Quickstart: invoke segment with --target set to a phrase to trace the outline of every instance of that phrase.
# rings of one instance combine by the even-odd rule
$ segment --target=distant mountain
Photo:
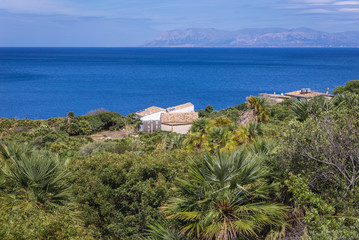
[[[226,31],[214,29],[194,29],[175,30],[162,33],[153,40],[145,45],[147,47],[359,47],[359,31],[344,32],[336,33],[329,33],[315,30],[308,28],[297,28],[293,29],[277,28],[262,28],[244,29],[236,31]]]

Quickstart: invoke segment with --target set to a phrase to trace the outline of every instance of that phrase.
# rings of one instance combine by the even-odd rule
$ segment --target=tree
[[[204,109],[199,110],[199,112],[198,113],[200,118],[207,117],[209,117],[211,113],[212,113],[214,109],[213,110],[213,106],[209,105]]]
[[[297,173],[304,171],[308,174],[312,174],[311,186],[331,198],[338,197],[336,201],[346,197],[348,192],[355,189],[358,185],[359,181],[359,114],[358,115],[359,106],[349,108],[342,106],[342,107],[321,113],[317,118],[308,118],[304,123],[294,125],[286,140],[285,146],[287,157],[290,161],[292,169]]]
[[[264,180],[266,172],[258,158],[252,156],[243,149],[239,151],[229,152],[217,152],[214,156],[207,153],[200,158],[193,161],[189,167],[188,178],[184,179],[179,179],[177,185],[180,192],[180,197],[170,199],[167,204],[162,207],[162,211],[168,215],[167,218],[177,221],[182,231],[186,234],[189,239],[217,239],[230,240],[239,239],[244,236],[249,237],[257,236],[258,232],[269,226],[276,226],[282,222],[286,215],[286,208],[280,204],[266,202],[265,200],[270,188]]]
[[[133,125],[134,127],[134,129],[137,133],[140,129],[141,124],[142,126],[142,122],[140,118],[136,116],[136,114],[134,113],[132,113],[126,116],[126,117],[128,124]]]
[[[213,106],[209,105],[205,108],[205,111],[210,114],[211,113],[212,113],[214,109],[213,110]]]
[[[339,86],[334,89],[334,94],[338,94],[346,92],[350,92],[359,94],[359,80],[350,80],[352,81],[348,81],[345,86]]]

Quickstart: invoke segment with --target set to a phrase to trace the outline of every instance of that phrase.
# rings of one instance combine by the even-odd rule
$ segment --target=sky
[[[282,27],[287,28],[308,27],[318,30],[333,32],[359,30],[359,0],[204,0],[69,0],[0,0],[0,47],[106,47],[139,46],[151,40],[162,31],[190,28],[215,28],[223,30],[236,30],[247,28]]]

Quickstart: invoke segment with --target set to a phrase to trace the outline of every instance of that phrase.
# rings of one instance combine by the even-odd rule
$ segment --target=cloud
[[[339,1],[341,2],[336,2],[332,4],[338,6],[343,5],[359,5],[359,1]]]
[[[73,9],[68,7],[61,3],[53,0],[1,0],[0,3],[0,9],[5,10],[9,12],[19,13],[40,14],[44,14],[48,15],[53,14],[66,14],[71,15],[77,13]]]
[[[358,13],[359,12],[359,8],[341,8],[337,11],[341,12],[352,13]]]
[[[298,2],[311,5],[318,6],[322,6],[327,5],[333,2],[333,0],[302,0],[300,1],[296,1]]]
[[[334,11],[326,9],[309,9],[301,11],[301,13],[305,13],[318,14],[333,13]]]
[[[299,2],[304,2],[312,4],[321,4],[333,2],[333,0],[302,0]]]
[[[296,9],[298,14],[328,14],[337,15],[345,13],[350,14],[350,16],[355,18],[354,14],[359,13],[359,0],[336,1],[334,0],[285,0],[286,4],[278,7],[280,9],[288,9],[288,10],[292,9],[294,12]]]

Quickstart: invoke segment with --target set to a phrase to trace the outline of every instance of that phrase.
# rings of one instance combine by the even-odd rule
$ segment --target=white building
[[[185,134],[189,131],[191,127],[193,122],[198,119],[198,113],[194,111],[190,111],[192,112],[180,112],[162,113],[161,116],[161,130],[164,131],[176,132],[177,133]]]
[[[141,119],[142,123],[140,131],[145,132],[152,132],[158,130],[169,131],[181,133],[187,133],[192,124],[192,122],[198,118],[198,114],[194,110],[194,106],[191,102],[175,106],[164,109],[159,107],[153,106],[135,113]],[[162,123],[162,118],[164,122]]]
[[[329,88],[326,89],[326,93],[311,91],[311,89],[307,88],[303,88],[303,89],[291,92],[278,94],[275,93],[273,94],[260,93],[258,97],[262,97],[266,99],[272,104],[276,104],[282,102],[286,99],[296,99],[299,101],[302,99],[308,99],[319,96],[323,96],[328,99],[330,99],[334,97],[334,95],[330,94],[329,93]]]
[[[194,105],[191,103],[186,103],[184,104],[175,106],[167,108],[166,111],[166,112],[171,113],[179,113],[194,112]]]
[[[161,129],[161,125],[160,121],[161,117],[161,113],[165,113],[167,111],[164,109],[159,107],[153,106],[146,109],[136,112],[137,117],[139,117],[142,122],[142,124],[140,130],[142,132],[152,132]]]

